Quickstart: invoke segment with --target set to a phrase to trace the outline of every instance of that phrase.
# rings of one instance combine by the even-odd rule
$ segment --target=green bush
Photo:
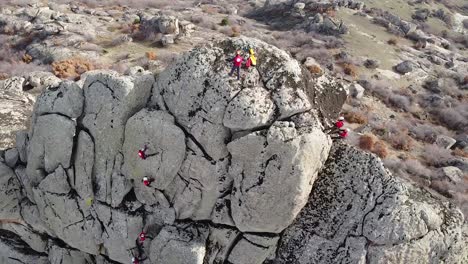
[[[221,26],[225,26],[229,25],[229,21],[227,17],[226,17],[222,19],[220,24]]]

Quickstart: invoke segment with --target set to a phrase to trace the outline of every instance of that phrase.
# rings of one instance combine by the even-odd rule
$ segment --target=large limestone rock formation
[[[376,157],[342,146],[335,146],[329,158],[332,141],[323,131],[337,114],[346,96],[343,86],[325,75],[315,80],[285,52],[255,39],[237,38],[209,44],[193,49],[156,77],[145,71],[129,71],[130,75],[122,76],[110,71],[95,71],[86,74],[80,84],[65,82],[42,93],[35,106],[29,131],[17,133],[17,146],[0,155],[0,250],[3,263],[126,263],[134,256],[148,259],[144,263],[189,264],[235,263],[240,264],[283,263],[358,263],[398,262],[401,256],[410,260],[422,251],[428,259],[418,258],[419,263],[431,263],[436,256],[450,263],[459,263],[464,256],[462,231],[463,217],[459,211],[390,176]],[[231,64],[226,62],[236,50],[246,50],[249,46],[255,49],[259,59],[257,67],[249,69],[241,81],[227,77]],[[136,153],[145,146],[147,158],[142,160]],[[149,187],[141,182],[145,175],[153,180]],[[140,246],[139,233],[146,231],[147,237]]]

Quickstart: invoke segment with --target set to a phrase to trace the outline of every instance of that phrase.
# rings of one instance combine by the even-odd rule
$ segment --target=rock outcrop
[[[468,259],[468,253],[465,249],[467,244],[467,233],[463,229],[464,217],[460,210],[447,203],[438,200],[425,191],[418,189],[406,182],[390,175],[377,157],[344,144],[338,144],[333,146],[329,159],[318,177],[308,202],[293,224],[285,230],[279,245],[277,263],[407,263],[465,263]]]
[[[7,257],[4,263],[18,263],[23,259],[29,263],[128,263],[133,255],[145,259],[149,263],[181,264],[250,263],[313,263],[309,259],[332,261],[336,256],[327,249],[337,250],[342,259],[391,259],[402,254],[417,255],[404,250],[417,248],[453,263],[465,254],[461,232],[463,217],[459,211],[388,175],[379,160],[372,156],[343,146],[335,146],[329,158],[332,141],[324,130],[337,115],[346,97],[346,91],[340,83],[325,75],[313,77],[285,52],[256,39],[236,38],[200,46],[182,56],[156,78],[148,72],[135,70],[124,76],[110,71],[88,72],[80,84],[64,82],[43,92],[35,105],[29,132],[18,132],[16,146],[0,157],[0,224],[0,249],[1,255]],[[235,51],[253,48],[259,59],[257,66],[247,71],[240,82],[228,76],[230,65],[226,62]],[[152,180],[148,186],[142,182],[144,176]],[[146,239],[139,241],[139,233],[146,232]],[[145,155],[137,155],[142,148]]]

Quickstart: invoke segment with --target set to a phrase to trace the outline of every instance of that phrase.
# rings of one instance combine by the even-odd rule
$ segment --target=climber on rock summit
[[[240,50],[238,50],[237,52],[236,50],[236,55],[233,60],[233,64],[230,74],[229,72],[229,77],[230,75],[231,77],[235,70],[237,71],[237,80],[241,79],[240,78],[240,68],[242,64],[243,60],[243,59],[240,53]]]

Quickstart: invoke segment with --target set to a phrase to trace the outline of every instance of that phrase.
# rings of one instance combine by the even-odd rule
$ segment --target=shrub
[[[145,53],[145,56],[150,60],[156,60],[157,57],[155,52],[153,51],[149,51]]]
[[[422,158],[423,156],[425,162],[429,165],[438,167],[446,165],[447,162],[452,158],[450,150],[444,149],[435,145],[428,145],[423,148]]]
[[[347,63],[343,63],[342,66],[343,69],[345,74],[350,76],[355,77],[357,76],[357,69],[355,65]]]
[[[311,66],[307,66],[308,71],[313,75],[321,75],[322,73],[322,69],[317,65],[309,65]]]
[[[351,123],[364,124],[368,122],[368,118],[362,113],[355,111],[345,112],[344,116],[347,121]]]
[[[239,26],[235,25],[236,26],[232,26],[231,29],[232,33],[231,37],[236,37],[240,36],[241,30],[241,28]]]
[[[370,151],[373,150],[375,144],[377,140],[378,139],[374,136],[369,134],[365,134],[359,137],[359,147],[362,149]]]
[[[133,22],[134,26],[136,24],[140,24],[141,23],[140,18],[135,18],[135,20]]]
[[[22,57],[22,61],[28,64],[32,62],[33,59],[32,56],[26,53],[26,55],[25,53]]]
[[[463,149],[457,148],[452,151],[452,155],[461,157],[468,158],[468,152],[464,151]]]
[[[226,17],[222,19],[220,23],[221,26],[225,26],[229,25],[229,21],[228,17]]]
[[[387,146],[382,140],[381,142],[380,140],[376,142],[372,151],[374,153],[381,158],[385,158],[389,155]]]
[[[55,75],[60,78],[67,79],[75,79],[75,80],[79,79],[80,75],[85,72],[95,69],[95,65],[87,59],[76,57],[78,58],[72,58],[67,60],[59,61],[52,63],[52,70]]]
[[[387,43],[391,45],[397,45],[398,43],[398,39],[394,38],[392,38],[388,40]]]

